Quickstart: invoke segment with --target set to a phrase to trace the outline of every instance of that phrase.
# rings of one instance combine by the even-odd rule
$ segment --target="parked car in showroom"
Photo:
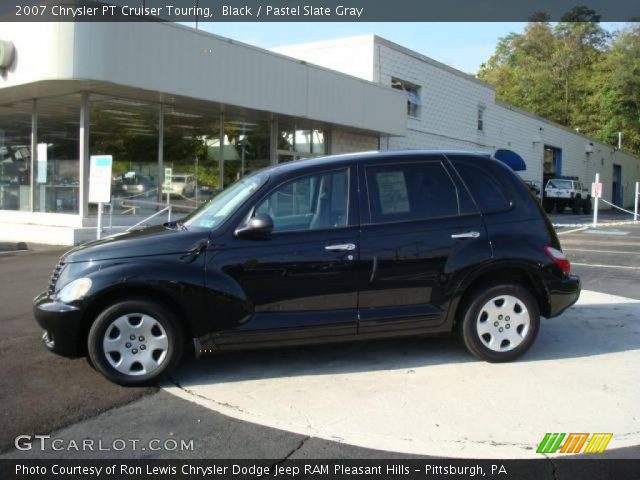
[[[44,330],[43,339],[49,349],[63,355],[88,355],[95,368],[113,382],[132,385],[153,381],[177,365],[186,346],[193,348],[196,354],[253,348],[429,334],[456,331],[472,355],[491,362],[510,361],[525,353],[534,342],[540,326],[540,316],[555,317],[579,299],[580,281],[571,272],[553,227],[527,186],[505,165],[485,155],[460,152],[409,151],[343,155],[282,164],[251,174],[224,190],[183,220],[115,235],[74,248],[62,256],[45,291],[34,300],[35,317]]]
[[[572,214],[591,214],[592,205],[591,194],[587,187],[576,177],[558,177],[549,179],[545,185],[543,203],[544,208],[547,213],[555,212],[563,213],[567,207],[571,208]]]

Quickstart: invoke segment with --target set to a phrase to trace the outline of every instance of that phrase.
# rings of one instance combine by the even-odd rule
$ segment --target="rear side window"
[[[476,202],[483,213],[489,213],[507,210],[511,207],[511,203],[506,196],[504,190],[492,175],[490,171],[477,165],[473,165],[472,161],[456,161],[452,159],[455,167],[462,179],[469,189]],[[477,161],[483,161],[482,158]]]
[[[391,164],[366,167],[366,175],[372,223],[419,220],[442,217],[457,216],[460,211],[457,189],[451,178],[440,161],[426,161],[421,162],[402,164]]]

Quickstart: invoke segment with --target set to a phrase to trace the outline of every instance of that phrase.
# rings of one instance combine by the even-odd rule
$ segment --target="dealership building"
[[[107,211],[110,224],[119,227],[132,225],[154,213],[168,200],[176,209],[191,210],[205,198],[244,175],[269,165],[335,153],[413,148],[485,151],[510,150],[524,159],[526,170],[518,172],[523,178],[540,184],[547,175],[572,175],[588,183],[600,172],[604,198],[623,207],[633,204],[634,182],[640,179],[640,160],[623,151],[497,101],[493,88],[475,78],[387,40],[372,35],[265,50],[173,23],[67,23],[0,23],[0,241],[26,241],[70,245],[95,237],[96,206],[88,202],[90,156],[102,154],[113,156],[112,201]],[[165,178],[166,169],[171,168],[171,178]]]

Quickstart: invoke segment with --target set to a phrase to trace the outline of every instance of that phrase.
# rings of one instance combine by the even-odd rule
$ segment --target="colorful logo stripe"
[[[608,445],[613,435],[612,433],[594,433],[590,435],[589,433],[557,433],[546,433],[535,452],[543,454],[554,454],[558,452],[564,454],[591,453],[603,453]]]

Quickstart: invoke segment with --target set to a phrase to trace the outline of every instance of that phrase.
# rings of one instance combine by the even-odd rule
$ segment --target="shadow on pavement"
[[[200,384],[219,383],[308,375],[334,375],[350,373],[421,368],[445,364],[457,364],[480,361],[467,352],[455,335],[436,337],[419,337],[324,345],[214,354],[205,354],[198,360],[185,361],[175,378],[187,378]],[[640,303],[620,303],[576,305],[559,317],[551,319],[543,319],[538,337],[530,351],[517,361],[530,362],[588,357],[636,350],[640,350]]]

